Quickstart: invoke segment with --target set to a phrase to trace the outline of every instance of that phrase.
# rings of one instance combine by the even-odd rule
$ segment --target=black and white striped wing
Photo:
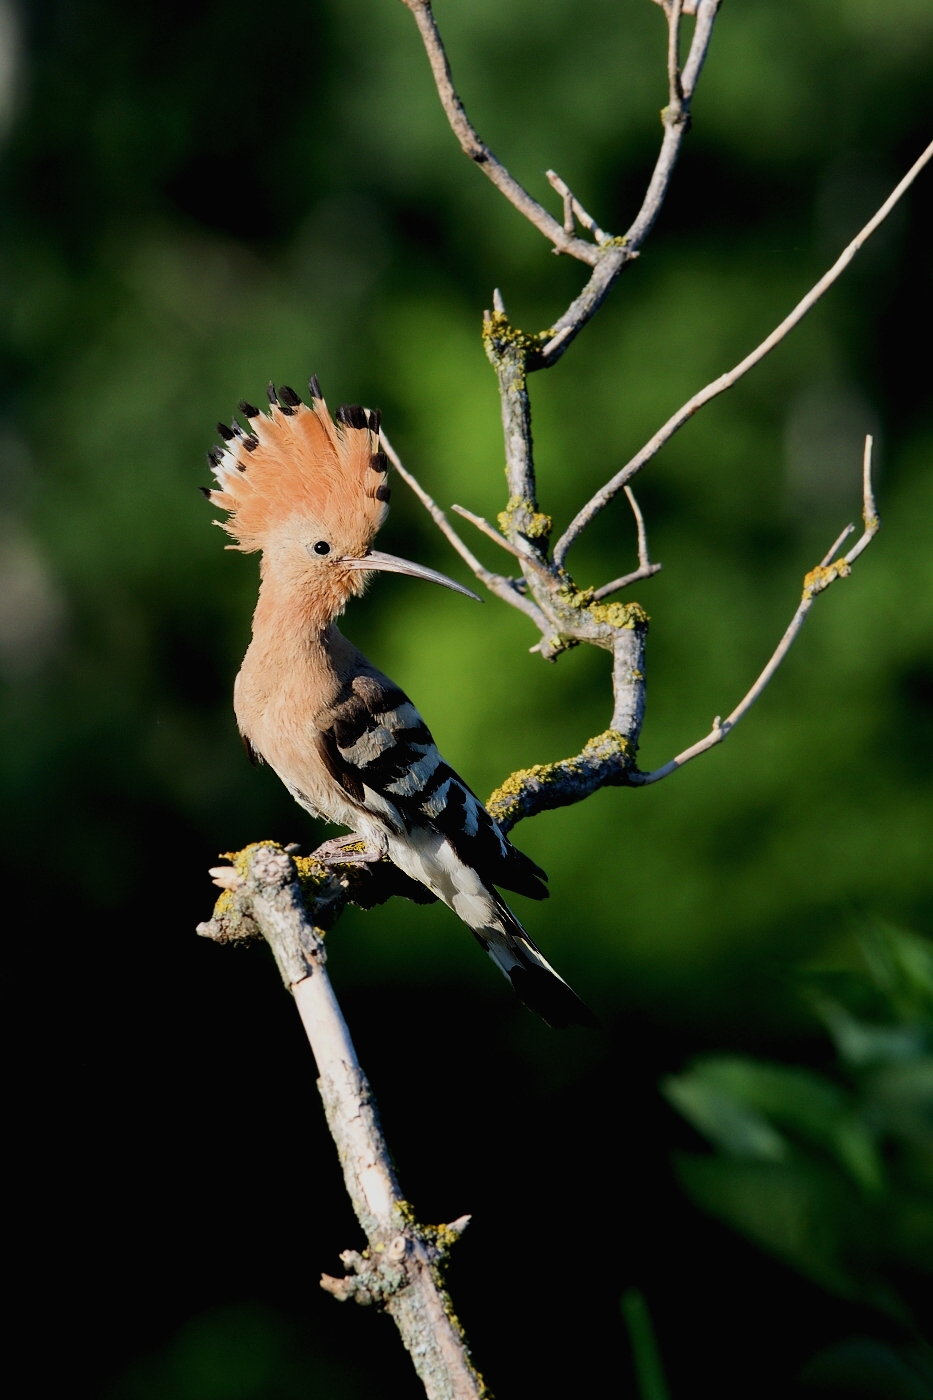
[[[330,773],[356,805],[367,808],[366,790],[379,795],[395,809],[408,830],[427,823],[448,839],[460,859],[478,872],[484,882],[536,898],[546,898],[545,873],[509,842],[477,797],[442,758],[423,719],[405,694],[380,673],[363,673],[352,678],[328,716],[330,723],[320,734],[321,755]]]

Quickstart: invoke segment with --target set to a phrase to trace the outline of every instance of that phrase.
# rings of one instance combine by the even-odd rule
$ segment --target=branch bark
[[[323,934],[314,921],[318,914],[329,927],[350,898],[375,903],[395,892],[396,876],[379,855],[353,839],[331,842],[298,864],[305,870],[305,897],[295,861],[276,843],[257,843],[234,855],[234,866],[219,867],[210,873],[224,889],[211,920],[198,926],[198,934],[220,943],[261,936],[270,944],[285,986],[292,992],[319,1070],[318,1088],[342,1166],[346,1188],[369,1247],[360,1253],[349,1249],[340,1256],[348,1272],[342,1279],[323,1275],[321,1285],[336,1298],[382,1307],[392,1316],[430,1400],[483,1400],[487,1390],[474,1366],[440,1274],[450,1248],[468,1224],[468,1215],[439,1228],[420,1225],[401,1191],[380,1124],[376,1106],[326,970]]]
[[[659,214],[668,190],[684,137],[690,126],[690,107],[708,51],[721,0],[700,0],[689,12],[696,12],[696,21],[687,60],[680,79],[680,92],[676,90],[671,71],[670,56],[674,43],[672,36],[679,25],[679,19],[666,7],[669,29],[669,102],[661,114],[664,132],[659,154],[640,209],[629,229],[620,239],[610,240],[587,285],[555,324],[539,355],[529,365],[529,371],[551,367],[561,357],[580,331],[598,310],[623,268],[637,257]]]
[[[465,154],[474,161],[506,198],[560,251],[592,265],[599,259],[599,249],[569,232],[532,197],[498,160],[490,149],[481,139],[467,116],[461,100],[454,87],[447,54],[433,15],[430,0],[401,0],[414,16],[423,41],[442,106],[451,127]]]
[[[632,772],[629,779],[632,786],[646,786],[669,776],[694,758],[723,742],[760,696],[780,666],[800,631],[817,597],[838,579],[848,577],[853,563],[867,547],[880,528],[881,522],[876,509],[871,477],[873,438],[866,436],[863,463],[863,535],[847,554],[832,561],[837,549],[854,530],[854,526],[848,525],[820,563],[804,577],[801,601],[778,646],[754,684],[730,715],[723,721],[717,716],[708,735],[661,767],[648,773]]]
[[[660,450],[681,427],[703,406],[730,388],[774,349],[817,303],[848,266],[864,244],[885,219],[933,156],[932,142],[917,160],[873,217],[849,244],[833,265],[771,334],[737,365],[703,388],[682,406],[627,464],[600,489],[573,519],[553,550],[555,565],[562,567],[570,548],[585,528],[615,496]]]
[[[559,320],[543,335],[527,364],[528,371],[549,367],[560,358],[577,334],[599,308],[622,269],[636,258],[663,205],[684,136],[690,126],[690,104],[705,60],[721,0],[700,0],[693,4],[664,6],[668,22],[669,100],[661,115],[664,132],[661,149],[641,207],[628,232],[618,239],[604,233],[576,201],[568,187],[554,171],[547,171],[548,178],[562,196],[564,219],[560,223],[518,183],[477,134],[454,87],[449,63],[429,0],[401,0],[413,14],[423,40],[442,108],[465,154],[478,165],[506,198],[554,245],[554,252],[566,253],[594,267],[589,283]],[[681,75],[671,54],[676,55],[681,12],[697,14],[688,58]],[[574,213],[595,236],[595,244],[573,236]]]
[[[558,174],[548,170],[547,177],[563,201],[563,224],[541,222],[542,209],[523,191],[519,200],[499,162],[487,171],[511,201],[556,242],[571,235],[575,218],[593,234],[601,251],[587,287],[549,331],[532,335],[510,325],[499,289],[483,322],[484,347],[497,376],[503,424],[508,503],[499,517],[501,536],[480,516],[455,508],[520,561],[524,582],[487,574],[431,499],[393,455],[393,462],[479,579],[534,621],[541,635],[533,649],[549,660],[584,641],[613,652],[614,705],[611,726],[572,758],[515,772],[490,797],[489,808],[505,828],[534,813],[580,800],[604,784],[643,786],[660,780],[692,758],[721,742],[764,689],[791,646],[819,591],[849,571],[849,555],[807,576],[800,606],[768,666],[735,711],[700,742],[653,773],[639,773],[635,761],[644,709],[644,647],[648,618],[638,604],[604,603],[609,594],[656,573],[661,566],[650,563],[643,518],[627,483],[701,406],[731,387],[789,333],[825,293],[933,157],[932,143],[865,227],[786,319],[741,363],[695,395],[579,512],[547,558],[552,522],[538,507],[527,374],[554,364],[601,303],[624,263],[636,255],[659,213],[690,118],[689,108],[709,47],[720,0],[659,0],[668,22],[668,104],[662,113],[664,132],[660,153],[639,213],[624,239],[611,239],[599,227]],[[588,523],[624,488],[637,519],[639,568],[596,589],[579,589],[564,565],[568,550]],[[464,149],[475,159],[484,152],[453,88],[446,56],[427,0],[403,0],[419,22],[445,112]],[[687,61],[680,69],[680,22],[684,14],[696,15]],[[864,549],[878,527],[877,515],[870,530],[866,513],[866,532],[855,551]],[[867,447],[865,489],[870,495],[870,451]]]

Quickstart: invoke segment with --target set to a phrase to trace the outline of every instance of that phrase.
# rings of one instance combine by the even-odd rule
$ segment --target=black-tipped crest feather
[[[337,410],[335,417],[338,422],[357,429],[365,429],[368,424],[365,410],[359,405],[351,405],[343,404]]]

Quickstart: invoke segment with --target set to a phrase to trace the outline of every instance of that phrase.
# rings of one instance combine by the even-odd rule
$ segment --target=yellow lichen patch
[[[541,349],[551,338],[553,334],[551,329],[543,332],[529,333],[511,325],[505,312],[493,311],[490,317],[483,322],[482,336],[488,354],[498,346],[510,347],[521,352],[526,352]]]
[[[232,862],[241,878],[247,878],[250,859],[257,850],[266,847],[280,851],[284,849],[279,843],[273,840],[263,840],[251,843],[238,852],[221,853],[221,858]]]
[[[234,891],[227,889],[220,894],[215,903],[212,917],[217,920],[221,920],[233,914],[235,906],[234,901]]]
[[[250,858],[261,847],[271,847],[278,850],[284,849],[277,842],[269,840],[251,843],[240,851],[220,853],[220,859],[231,861],[241,880],[245,880],[248,875]],[[214,904],[213,919],[238,921],[239,915],[234,890],[225,889]]]
[[[303,888],[306,883],[316,887],[324,883],[328,877],[328,870],[312,856],[294,856],[293,861]]]
[[[594,602],[595,589],[589,588],[581,590],[569,583],[559,591],[560,601],[566,606],[575,610],[588,612],[595,622],[604,624],[616,629],[628,628],[633,629],[637,626],[647,626],[650,620],[649,616],[637,601],[623,603],[616,601],[608,603]]]
[[[501,532],[510,539],[515,529],[528,539],[547,539],[553,527],[552,517],[536,511],[534,502],[527,498],[516,496],[512,496],[503,512],[498,513],[497,519]],[[521,522],[516,525],[515,517],[518,513]]]
[[[637,626],[648,626],[649,616],[638,602],[623,603],[617,602],[607,603],[594,603],[587,608],[594,620],[604,623],[616,629],[633,629]]]
[[[591,739],[584,745],[583,754],[592,754],[597,750],[605,748],[608,754],[614,752],[627,756],[631,753],[632,747],[630,740],[622,733],[610,728]]]
[[[838,578],[848,577],[851,572],[851,567],[844,557],[841,557],[828,566],[818,566],[812,570],[805,576],[803,586],[803,599],[810,599],[826,589],[833,582]]]
[[[486,804],[487,809],[495,821],[506,822],[514,820],[520,814],[523,796],[534,783],[545,786],[582,775],[595,755],[608,759],[614,755],[629,757],[633,748],[626,736],[611,728],[586,742],[580,755],[548,764],[540,764],[514,772],[491,795]]]
[[[506,821],[515,816],[520,807],[520,799],[530,781],[537,780],[546,783],[550,780],[558,764],[542,765],[538,764],[530,768],[514,771],[491,795],[486,803],[487,810],[495,821]]]

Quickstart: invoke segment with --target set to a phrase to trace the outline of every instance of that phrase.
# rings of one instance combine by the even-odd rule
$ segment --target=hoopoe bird
[[[349,828],[454,911],[511,983],[519,998],[552,1026],[596,1025],[594,1015],[547,962],[498,892],[498,886],[539,900],[547,895],[544,872],[510,842],[472,791],[442,758],[425,723],[409,698],[341,633],[335,623],[352,597],[360,595],[373,571],[404,573],[477,597],[443,574],[371,548],[388,510],[387,457],[380,449],[380,414],[345,404],[331,418],[315,375],[310,381],[310,407],[291,388],[269,386],[269,415],[242,400],[239,407],[249,427],[217,425],[225,444],[207,454],[218,488],[200,488],[212,503],[229,513],[221,523],[241,552],[261,552],[260,585],[250,643],[234,686],[235,716],[249,756],[272,767],[297,802],[314,816]]]

